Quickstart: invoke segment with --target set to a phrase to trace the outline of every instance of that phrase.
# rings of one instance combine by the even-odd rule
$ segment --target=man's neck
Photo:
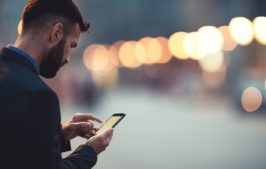
[[[20,36],[16,41],[14,45],[14,47],[16,47],[22,50],[32,57],[36,62],[40,64],[42,59],[40,49],[41,46],[36,43],[30,39],[26,37],[21,38]]]

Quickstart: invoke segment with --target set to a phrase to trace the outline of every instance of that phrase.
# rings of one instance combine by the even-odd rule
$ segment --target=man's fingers
[[[87,144],[91,146],[96,152],[98,154],[99,154],[106,149],[107,146],[109,145],[113,135],[113,129],[111,129],[113,128],[109,129],[102,134],[91,137],[87,142]]]
[[[95,133],[100,129],[97,128],[93,128],[93,130]]]
[[[83,130],[81,131],[85,130],[83,131],[89,130],[93,130],[94,128],[94,126],[92,122],[79,122],[75,123],[73,123],[69,124],[71,125],[78,130]]]
[[[84,138],[88,139],[92,137],[94,135],[90,134],[86,134],[85,136],[84,134]]]
[[[82,113],[76,113],[73,118],[74,122],[87,121],[91,120],[96,121],[100,123],[103,123],[103,121],[96,116],[90,114]]]
[[[113,135],[113,131],[115,131],[111,128],[107,130],[104,134],[107,144],[108,142],[108,145],[111,140]]]

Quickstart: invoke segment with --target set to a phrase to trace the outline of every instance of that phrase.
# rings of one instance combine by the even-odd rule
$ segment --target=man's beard
[[[59,70],[60,68],[61,67],[67,63],[68,62],[63,60],[64,48],[66,40],[64,39],[62,39],[59,43],[48,52],[47,55],[42,61],[40,65],[40,75],[46,78],[53,78]]]

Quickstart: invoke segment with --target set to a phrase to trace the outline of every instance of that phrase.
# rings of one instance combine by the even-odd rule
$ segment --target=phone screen
[[[96,133],[96,135],[104,133],[107,129],[112,128],[114,128],[125,116],[125,114],[123,113],[116,113],[118,114],[114,114],[107,120],[106,120]]]

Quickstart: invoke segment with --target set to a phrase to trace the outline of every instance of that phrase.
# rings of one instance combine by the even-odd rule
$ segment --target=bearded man
[[[89,24],[84,22],[77,6],[70,0],[28,0],[22,14],[22,31],[14,45],[9,45],[1,49],[0,54],[0,132],[1,136],[0,141],[0,168],[9,169],[88,169],[93,167],[97,160],[97,155],[104,151],[109,144],[113,134],[112,128],[100,135],[94,135],[96,130],[91,122],[96,121],[101,122],[100,119],[92,115],[79,113],[74,115],[70,120],[61,125],[60,107],[58,98],[54,91],[49,88],[41,79],[39,75],[48,78],[54,77],[60,68],[70,61],[70,57],[71,49],[77,47],[81,32],[86,32],[89,28]],[[80,136],[88,139],[86,143],[80,146],[70,155],[62,160],[61,152],[70,150],[70,140],[77,136]]]

